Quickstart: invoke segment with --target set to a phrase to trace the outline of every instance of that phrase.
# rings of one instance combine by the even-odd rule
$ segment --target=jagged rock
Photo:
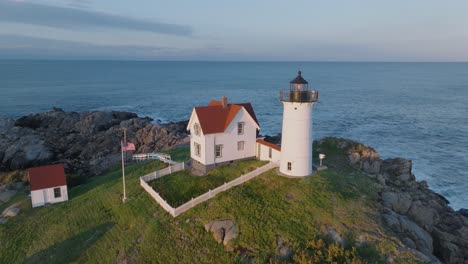
[[[381,195],[383,202],[383,206],[387,207],[400,214],[405,214],[409,209],[411,205],[412,200],[410,194],[402,192],[398,193],[394,192],[383,192]]]
[[[463,209],[459,209],[457,212],[461,215],[467,217],[468,217],[468,209],[462,208]]]
[[[379,159],[375,159],[377,160],[366,160],[362,162],[362,169],[367,173],[374,174],[378,174],[380,171],[381,163],[383,162]]]
[[[382,189],[381,200],[384,208],[382,217],[387,226],[391,228],[407,246],[413,247],[424,254],[423,260],[432,263],[438,263],[437,257],[444,263],[468,263],[468,219],[462,215],[468,215],[468,211],[455,212],[450,206],[446,198],[430,190],[426,181],[417,182],[412,172],[412,161],[400,158],[381,160],[380,171],[376,176],[369,172],[372,161],[380,160],[376,151],[361,144],[344,139],[330,138],[324,138],[317,143],[322,144],[328,144],[332,142],[340,146],[342,150],[346,151],[349,164],[366,172],[369,177],[375,179]]]
[[[217,220],[208,223],[204,225],[204,227],[207,232],[210,231],[212,232],[215,239],[218,243],[223,243],[223,245],[227,246],[230,241],[234,238],[237,237],[237,227],[232,220]]]
[[[348,157],[349,157],[349,161],[351,165],[353,165],[359,163],[361,159],[360,154],[357,152],[353,152],[351,153],[350,153]]]
[[[5,134],[14,127],[15,123],[15,120],[10,118],[4,118],[0,117],[0,134]]]
[[[439,215],[437,213],[433,208],[424,206],[422,202],[418,201],[415,201],[411,206],[411,207],[407,213],[418,225],[422,227],[426,230],[431,231],[434,224],[438,222]]]
[[[288,245],[282,236],[278,235],[277,236],[277,244],[278,254],[278,258],[282,260],[286,260],[290,259],[293,253],[292,247]]]
[[[152,152],[169,148],[175,145],[187,142],[186,121],[161,125],[153,125],[150,118],[140,118],[135,113],[113,111],[109,112],[96,111],[86,112],[66,112],[56,108],[51,111],[25,116],[13,121],[9,119],[0,119],[0,170],[5,171],[52,163],[65,163],[66,171],[88,177],[100,174],[111,165],[117,161],[120,153],[120,142],[123,132],[123,128],[127,129],[127,140],[136,144],[137,152]]]
[[[5,203],[9,201],[17,192],[16,190],[8,190],[4,189],[6,190],[0,192],[0,203]]]
[[[416,245],[416,249],[427,255],[432,255],[433,251],[433,241],[431,235],[407,217],[396,213],[390,210],[385,210],[383,217],[384,220],[392,230],[403,235],[411,239]]]
[[[278,253],[278,257],[283,260],[286,260],[291,258],[293,251],[291,247],[289,246],[281,246]]]
[[[412,161],[400,158],[396,158],[392,159],[387,159],[382,162],[381,167],[380,173],[385,177],[387,183],[391,183],[392,185],[399,186],[405,186],[410,185],[410,182],[415,182],[415,177],[412,173]]]
[[[345,241],[340,235],[334,228],[327,227],[327,230],[330,236],[333,240],[334,241],[340,245],[344,246],[345,245]]]
[[[237,227],[234,223],[231,228],[229,228],[227,232],[226,232],[223,240],[223,244],[226,246],[229,242],[230,241],[236,237],[237,237],[238,233]]]
[[[24,183],[22,182],[16,182],[14,185],[14,189],[16,190],[20,190],[24,187]]]

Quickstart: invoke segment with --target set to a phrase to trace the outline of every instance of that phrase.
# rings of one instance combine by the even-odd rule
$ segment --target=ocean
[[[68,111],[103,110],[121,110],[134,112],[161,122],[187,120],[194,106],[207,104],[211,99],[219,99],[224,95],[232,102],[251,102],[259,119],[262,134],[274,135],[281,132],[282,105],[278,98],[278,90],[287,88],[299,69],[311,88],[319,90],[319,102],[314,109],[314,139],[330,136],[344,137],[360,141],[377,149],[383,158],[402,157],[413,160],[413,171],[418,180],[426,180],[431,188],[447,198],[454,209],[468,208],[468,80],[468,63],[363,63],[341,62],[172,62],[118,61],[48,61],[0,60],[0,116],[15,117],[49,110],[55,106]]]

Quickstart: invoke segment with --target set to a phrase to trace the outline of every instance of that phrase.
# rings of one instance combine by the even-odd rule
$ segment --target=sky
[[[208,0],[177,0],[173,1],[141,0],[136,1],[122,0],[0,0],[0,59],[109,59],[154,60],[273,61],[468,61],[468,0],[441,1],[437,0],[400,0],[386,1],[364,0],[345,1],[333,0],[324,1],[304,0],[283,1],[277,0],[244,0],[230,1]]]

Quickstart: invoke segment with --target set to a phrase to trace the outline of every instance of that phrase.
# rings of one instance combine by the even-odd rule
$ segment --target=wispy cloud
[[[181,36],[189,36],[194,32],[190,26],[158,22],[132,18],[116,15],[74,8],[69,8],[54,6],[35,4],[27,2],[16,2],[0,0],[0,21],[6,22],[23,23],[65,29],[81,30],[92,28],[109,28],[116,29],[133,30]]]
[[[0,59],[101,59],[160,60],[213,59],[211,60],[233,58],[225,50],[215,47],[208,47],[189,49],[183,49],[172,47],[153,45],[99,45],[82,42],[60,40],[17,35],[0,35]]]
[[[68,5],[69,6],[74,8],[87,9],[91,7],[91,1],[87,0],[65,0],[65,1]]]

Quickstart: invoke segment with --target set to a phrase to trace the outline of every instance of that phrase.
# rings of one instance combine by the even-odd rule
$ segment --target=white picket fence
[[[170,155],[162,153],[142,153],[140,154],[133,154],[133,155],[132,159],[136,161],[142,161],[150,159],[157,159],[170,164],[176,164],[178,163],[172,160]]]
[[[216,195],[233,187],[241,184],[271,169],[279,166],[279,164],[275,162],[271,162],[257,169],[239,177],[233,180],[203,194],[197,197],[192,199],[176,208],[171,207],[158,193],[147,184],[148,181],[156,179],[177,171],[183,170],[185,165],[180,166],[180,164],[175,165],[164,169],[144,176],[140,178],[140,184],[161,206],[165,210],[175,217],[197,205],[201,203],[210,199]],[[178,166],[178,167],[168,170],[168,168]]]

